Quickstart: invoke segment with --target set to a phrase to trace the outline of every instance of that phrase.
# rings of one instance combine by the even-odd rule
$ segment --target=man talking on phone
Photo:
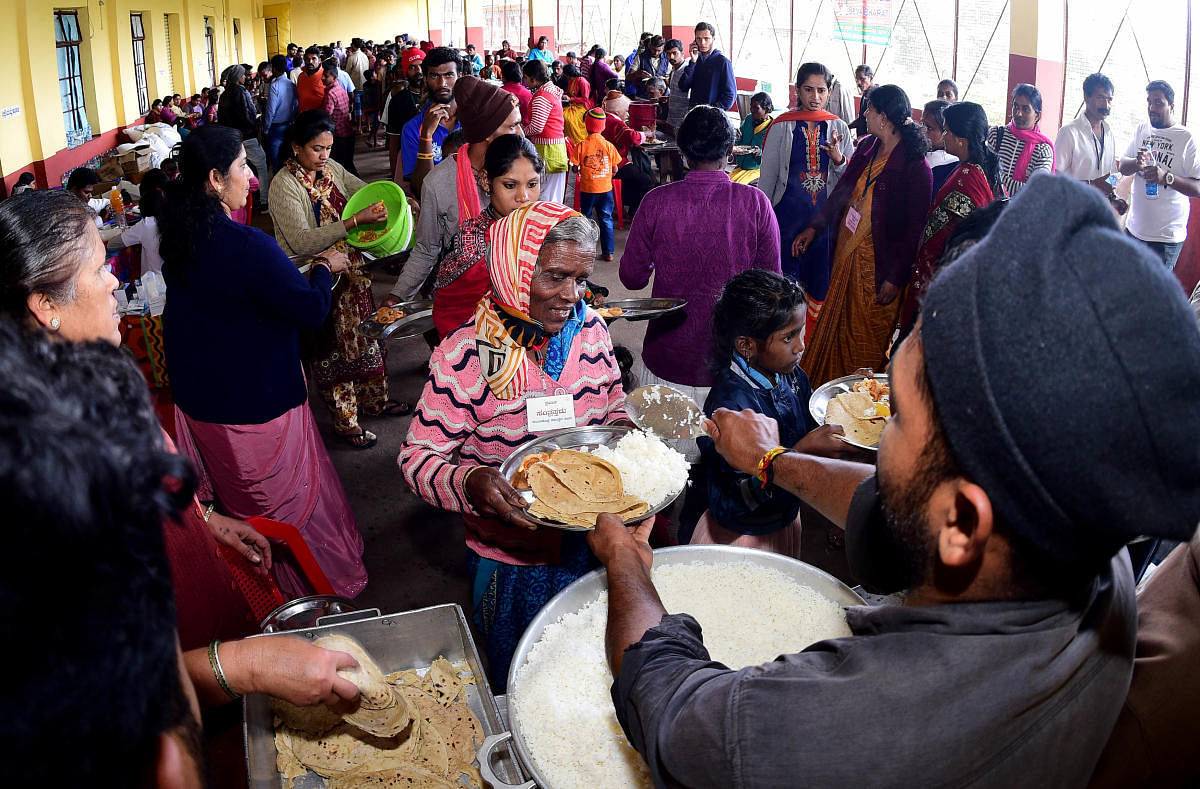
[[[724,110],[732,109],[736,96],[736,86],[732,64],[715,46],[715,28],[709,22],[699,22],[695,28],[696,37],[690,48],[690,61],[685,67],[678,84],[685,90],[689,91],[689,106],[693,107],[702,104],[712,105]]]

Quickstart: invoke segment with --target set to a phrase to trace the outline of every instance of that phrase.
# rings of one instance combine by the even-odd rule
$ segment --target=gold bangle
[[[208,655],[211,669],[219,685],[232,701],[241,698],[242,694],[234,690],[226,678],[220,663],[218,650],[219,646],[222,642],[218,640],[214,640],[209,646]]]
[[[207,524],[210,520],[212,515],[215,510],[215,501],[208,504],[203,513],[203,519]]]
[[[431,152],[427,153],[418,153],[416,158],[420,161],[430,161],[434,159],[434,154]]]

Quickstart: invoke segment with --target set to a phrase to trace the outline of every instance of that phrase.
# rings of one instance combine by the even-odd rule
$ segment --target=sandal
[[[373,416],[378,417],[399,417],[406,416],[412,413],[413,409],[411,404],[407,402],[400,402],[392,400],[388,400],[381,411]]]
[[[347,434],[337,433],[338,437],[352,448],[363,450],[368,449],[376,445],[378,440],[377,436],[369,431],[361,428],[357,434]]]

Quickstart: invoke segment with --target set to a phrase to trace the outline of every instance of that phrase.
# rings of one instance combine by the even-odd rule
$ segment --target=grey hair
[[[580,215],[573,215],[556,224],[547,234],[543,242],[543,246],[555,243],[570,242],[577,243],[587,248],[594,249],[599,241],[600,233],[598,225],[591,219]]]
[[[63,190],[32,190],[0,202],[0,313],[23,325],[28,317],[27,298],[32,292],[44,293],[59,304],[69,304],[75,300],[77,275],[86,260],[93,237],[88,232],[88,226],[93,224],[94,212],[75,196]]]

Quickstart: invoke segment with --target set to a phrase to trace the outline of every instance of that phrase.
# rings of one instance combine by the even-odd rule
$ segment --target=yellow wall
[[[145,36],[147,83],[151,101],[172,92],[189,95],[213,84],[205,60],[204,17],[209,17],[214,31],[214,48],[217,73],[234,62],[233,19],[240,21],[239,53],[242,62],[258,65],[265,51],[261,4],[255,0],[105,0],[9,0],[15,4],[15,25],[0,25],[0,46],[15,53],[22,69],[19,81],[0,81],[0,108],[19,106],[20,113],[0,120],[0,177],[21,169],[33,162],[49,158],[67,147],[58,88],[53,11],[73,9],[78,12],[82,36],[81,59],[87,113],[94,135],[133,123],[140,117],[133,66],[130,12],[142,12]],[[171,50],[167,48],[164,13],[171,19]]]
[[[325,45],[332,41],[341,40],[348,45],[352,38],[359,37],[379,42],[393,39],[397,34],[406,33],[420,40],[427,35],[426,15],[418,9],[418,0],[398,0],[379,3],[364,2],[364,0],[290,0],[290,41],[305,47],[312,44]]]

